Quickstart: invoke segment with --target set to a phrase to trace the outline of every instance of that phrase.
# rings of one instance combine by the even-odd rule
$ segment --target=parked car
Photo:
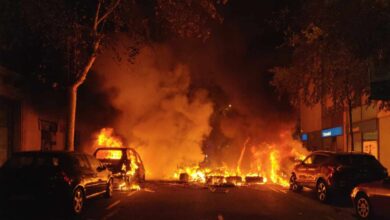
[[[368,219],[379,216],[386,217],[382,219],[390,219],[390,211],[389,207],[390,203],[390,178],[388,177],[383,180],[373,182],[360,185],[354,188],[351,194],[351,198],[353,202],[356,214],[359,218],[364,219]]]
[[[323,151],[317,151],[309,155],[300,163],[295,166],[290,177],[290,189],[293,191],[300,191],[304,187],[315,189],[317,194],[317,197],[322,203],[328,200],[330,193],[335,192],[339,192],[350,193],[355,186],[359,184],[384,179],[387,175],[387,171],[373,155],[362,153],[347,153]]]
[[[140,184],[145,181],[145,170],[140,156],[134,149],[125,147],[101,147],[94,152],[94,156],[99,160],[113,173],[114,179],[114,187],[119,188],[124,183],[128,185],[134,183]]]
[[[13,203],[34,202],[58,203],[65,206],[73,214],[77,215],[81,213],[85,205],[85,200],[101,195],[105,195],[105,197],[111,197],[113,192],[112,181],[112,174],[100,161],[96,160],[93,156],[80,153],[68,152],[20,152],[12,155],[6,162],[0,171],[0,200],[5,204]]]

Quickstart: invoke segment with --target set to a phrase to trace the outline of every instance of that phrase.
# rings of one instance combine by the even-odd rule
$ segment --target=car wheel
[[[355,210],[358,217],[362,219],[369,219],[372,215],[372,211],[370,203],[368,197],[364,194],[358,194],[356,198],[355,199]]]
[[[298,192],[302,191],[303,187],[299,185],[298,184],[296,181],[296,175],[294,174],[292,174],[290,178],[290,190],[294,192]]]
[[[77,188],[74,192],[73,194],[72,203],[72,212],[74,215],[78,215],[81,214],[82,210],[83,210],[84,206],[85,199],[84,194],[81,188]]]
[[[113,181],[114,180],[110,179],[107,184],[106,189],[105,197],[108,198],[112,197],[113,193]]]
[[[329,192],[328,187],[326,183],[324,181],[320,180],[317,184],[316,188],[317,192],[317,197],[319,201],[323,202],[327,202],[329,198],[328,199],[329,195]]]

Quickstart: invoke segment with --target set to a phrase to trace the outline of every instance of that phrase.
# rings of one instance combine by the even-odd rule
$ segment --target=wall
[[[379,141],[380,139],[379,148],[379,158],[381,163],[390,171],[390,112],[382,112],[378,114],[379,120]]]
[[[42,150],[42,131],[46,125],[41,124],[44,122],[49,122],[57,124],[52,140],[56,142],[51,146],[51,150],[65,150],[65,141],[64,120],[58,117],[36,112],[30,105],[23,101],[22,108],[22,138],[21,151]]]
[[[310,107],[306,106],[303,104],[301,104],[300,110],[301,128],[303,133],[306,133],[320,130],[322,129],[321,120],[322,122],[321,110],[322,108],[320,103]]]

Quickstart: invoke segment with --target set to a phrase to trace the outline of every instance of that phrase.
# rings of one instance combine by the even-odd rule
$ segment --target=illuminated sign
[[[303,141],[307,141],[308,139],[308,135],[305,133],[301,135],[301,140]]]
[[[321,134],[323,138],[324,137],[328,137],[339,136],[343,134],[343,132],[342,127],[333,127],[335,128],[326,129],[322,130]]]

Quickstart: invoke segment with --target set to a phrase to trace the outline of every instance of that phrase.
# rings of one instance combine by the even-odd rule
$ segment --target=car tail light
[[[329,177],[332,177],[336,171],[338,169],[332,166],[328,166],[327,169],[328,169],[328,173]]]
[[[71,184],[72,180],[63,170],[60,174],[63,180],[69,185]]]

